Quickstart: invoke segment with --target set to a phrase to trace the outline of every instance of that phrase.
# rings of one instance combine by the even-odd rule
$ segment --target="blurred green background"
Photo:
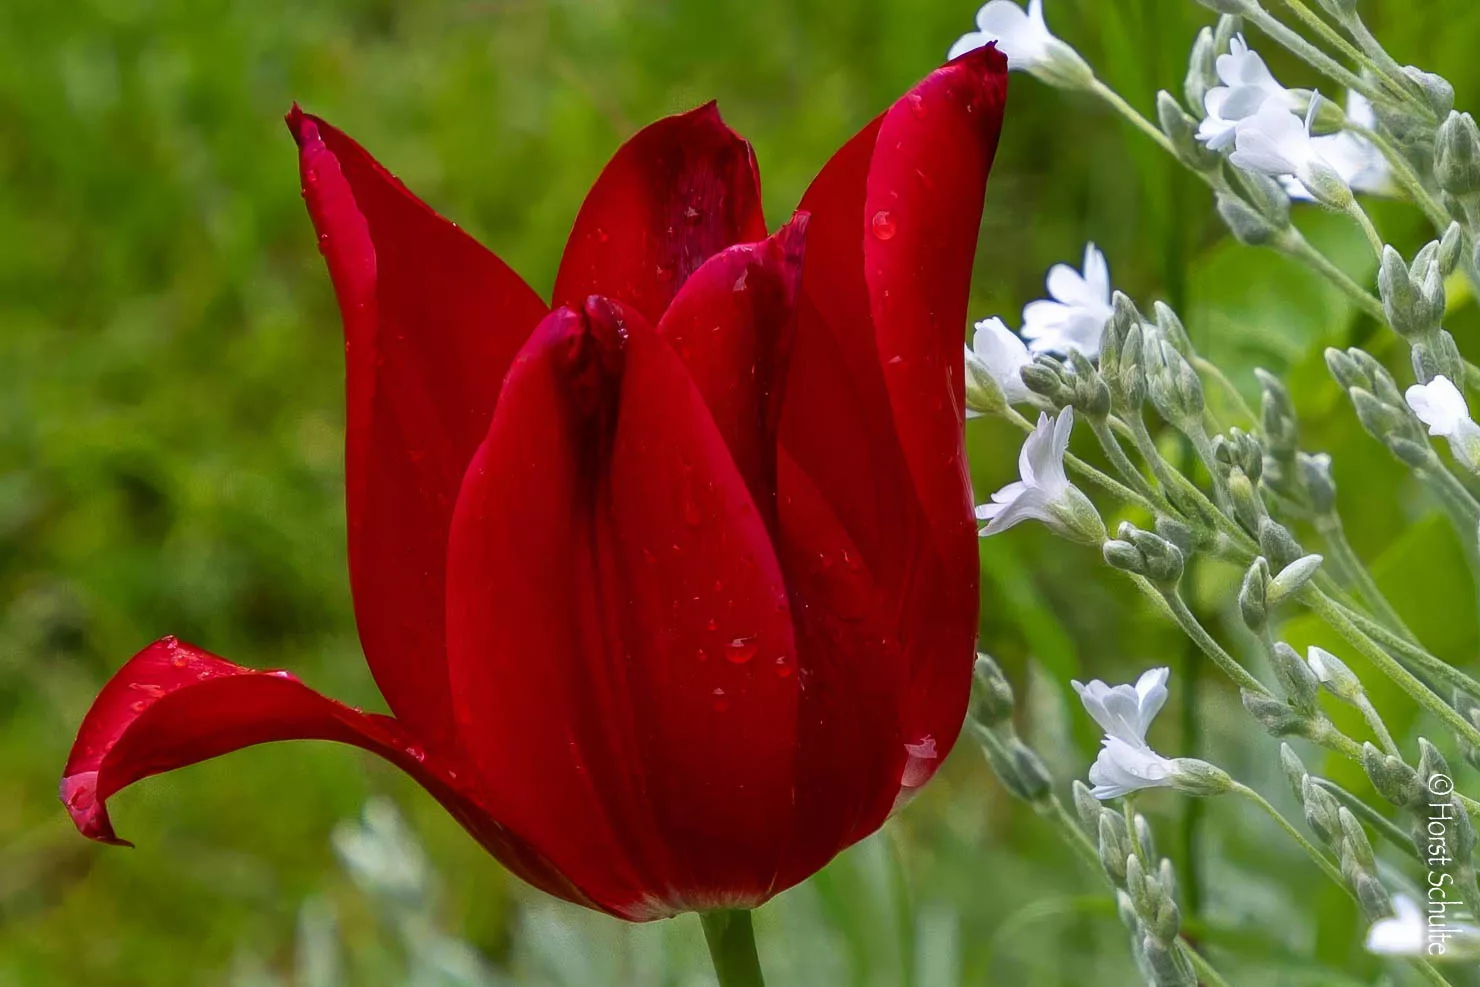
[[[172,632],[245,664],[290,667],[328,694],[374,709],[382,705],[357,650],[345,571],[342,495],[342,375],[339,318],[298,192],[294,149],[280,118],[294,99],[353,134],[425,199],[470,230],[545,293],[584,190],[619,142],[644,122],[712,98],[757,148],[772,222],[782,221],[830,152],[934,65],[973,21],[973,0],[452,0],[399,4],[384,0],[2,0],[0,33],[0,986],[293,983],[303,902],[330,902],[358,968],[346,984],[400,983],[383,923],[336,862],[329,832],[379,792],[406,812],[442,879],[434,920],[520,984],[709,983],[696,920],[634,930],[548,902],[514,882],[417,788],[367,755],[326,745],[266,746],[146,782],[114,801],[115,822],[138,850],[95,847],[76,835],[54,795],[76,725],[102,681],[142,644]],[[1015,318],[1054,261],[1078,262],[1087,238],[1105,248],[1116,284],[1146,303],[1165,297],[1181,310],[1199,344],[1246,387],[1254,365],[1292,371],[1309,447],[1333,452],[1352,537],[1417,630],[1443,655],[1468,661],[1476,646],[1475,595],[1454,542],[1384,452],[1362,434],[1319,362],[1321,346],[1363,339],[1397,363],[1403,357],[1319,280],[1226,238],[1202,189],[1099,105],[1017,76],[983,225],[972,313]],[[1112,903],[1038,821],[997,787],[973,746],[963,741],[938,782],[880,835],[760,913],[761,943],[776,984],[1123,984],[1133,977]],[[1025,527],[985,545],[983,645],[1004,659],[1024,701],[1024,726],[1065,783],[1085,772],[1096,738],[1066,692],[1071,675],[1123,681],[1151,664],[1173,664],[1173,705],[1152,736],[1168,754],[1202,753],[1269,793],[1282,792],[1274,741],[1257,734],[1222,681],[1205,674],[1198,704],[1183,703],[1197,663],[1094,557]],[[1353,907],[1265,824],[1234,805],[1189,818],[1185,799],[1148,799],[1161,839],[1182,870],[1191,928],[1216,948],[1234,982],[1347,983],[1309,971],[1316,959],[1376,980]],[[1191,0],[1047,0],[1049,22],[1143,111],[1159,86],[1179,91],[1191,37],[1212,16]],[[1364,6],[1391,51],[1453,80],[1463,109],[1480,105],[1480,11],[1471,0],[1372,0]],[[1018,437],[994,421],[969,426],[978,492],[983,496],[1013,475]],[[1309,212],[1300,224],[1358,278],[1371,277],[1362,242],[1341,220]],[[1427,237],[1410,208],[1376,204],[1378,225],[1408,252]],[[1220,628],[1234,574],[1199,572],[1200,606]],[[1450,325],[1472,357],[1476,314],[1464,306]],[[1270,56],[1282,82],[1315,84],[1296,64]]]

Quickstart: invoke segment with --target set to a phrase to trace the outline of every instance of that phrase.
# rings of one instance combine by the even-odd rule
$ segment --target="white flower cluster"
[[[1216,58],[1216,72],[1221,85],[1209,89],[1203,102],[1206,115],[1196,134],[1211,150],[1231,151],[1230,161],[1240,168],[1278,178],[1292,197],[1317,200],[1338,207],[1352,191],[1386,194],[1392,189],[1388,161],[1371,142],[1350,130],[1323,136],[1311,136],[1311,126],[1322,102],[1319,94],[1312,94],[1309,99],[1279,84],[1261,57],[1240,37],[1233,38],[1229,52]],[[1376,122],[1370,105],[1360,94],[1353,92],[1348,95],[1347,123],[1368,129]],[[1297,112],[1306,105],[1304,120]]]
[[[1166,701],[1169,668],[1153,668],[1142,674],[1135,685],[1109,686],[1101,680],[1093,680],[1086,685],[1075,680],[1072,684],[1089,714],[1105,732],[1100,753],[1088,773],[1093,795],[1102,800],[1122,797],[1140,789],[1170,786],[1177,771],[1177,763],[1156,753],[1145,740],[1149,726]]]

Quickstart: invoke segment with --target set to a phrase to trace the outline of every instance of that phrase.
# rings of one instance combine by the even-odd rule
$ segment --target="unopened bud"
[[[1098,834],[1101,815],[1108,811],[1092,793],[1091,789],[1081,781],[1076,779],[1071,786],[1072,795],[1077,815],[1085,829],[1092,835]]]
[[[1312,509],[1318,514],[1328,514],[1335,506],[1336,486],[1331,471],[1331,457],[1324,453],[1312,454],[1301,452],[1296,454],[1296,464],[1299,480]]]
[[[1391,915],[1392,908],[1388,893],[1376,876],[1370,873],[1361,873],[1352,878],[1352,889],[1367,922],[1372,923]]]
[[[1267,598],[1267,587],[1271,577],[1266,559],[1258,556],[1246,572],[1238,596],[1238,603],[1241,616],[1245,624],[1252,632],[1259,633],[1267,624],[1268,617]]]
[[[1268,561],[1272,571],[1282,571],[1288,566],[1306,554],[1287,527],[1267,516],[1260,521],[1257,536],[1261,553]]]
[[[1052,779],[1046,767],[1036,753],[1028,747],[1018,737],[1012,737],[1006,743],[1006,750],[1013,766],[1016,778],[1019,783],[1019,790],[1014,790],[1014,794],[1031,803],[1039,802],[1051,793],[1053,784]]]
[[[1452,84],[1440,75],[1424,71],[1414,66],[1404,66],[1402,70],[1404,74],[1415,86],[1423,96],[1436,118],[1444,118],[1454,110],[1455,94]]]
[[[1241,693],[1242,702],[1246,709],[1272,737],[1305,736],[1310,730],[1310,719],[1286,703],[1263,694],[1244,689]]]
[[[1438,260],[1440,274],[1444,277],[1448,277],[1457,267],[1464,248],[1464,237],[1462,228],[1458,222],[1451,222],[1439,241]]]
[[[1282,769],[1296,797],[1303,800],[1303,790],[1308,773],[1301,760],[1288,743],[1281,743],[1281,763]]]
[[[1386,800],[1401,807],[1409,807],[1419,804],[1424,797],[1423,782],[1417,773],[1397,757],[1386,754],[1369,742],[1363,745],[1362,761],[1363,767],[1375,791]]]
[[[1157,94],[1157,115],[1160,128],[1168,140],[1180,161],[1193,171],[1200,173],[1212,172],[1220,166],[1222,157],[1197,139],[1198,121],[1184,110],[1169,92],[1162,90]]]
[[[1336,655],[1317,646],[1311,646],[1308,650],[1307,661],[1316,677],[1327,690],[1337,697],[1349,703],[1356,703],[1363,693],[1363,689],[1359,679]]]
[[[1062,365],[1054,358],[1041,354],[1033,363],[1023,366],[1020,371],[1021,378],[1028,389],[1046,399],[1056,411],[1073,404],[1074,395],[1072,387],[1065,379]]]
[[[1412,341],[1410,354],[1415,375],[1421,383],[1430,383],[1436,376],[1443,376],[1452,381],[1463,381],[1465,377],[1465,362],[1459,351],[1451,334],[1446,330],[1438,329],[1426,337]]]
[[[1307,775],[1302,784],[1301,799],[1307,824],[1326,845],[1334,845],[1340,833],[1339,805],[1331,794],[1315,783],[1314,779]]]
[[[1146,361],[1147,393],[1154,407],[1169,422],[1180,427],[1200,421],[1205,405],[1201,381],[1194,369],[1176,348],[1158,333],[1154,340],[1148,338],[1143,348]]]
[[[1188,104],[1198,116],[1203,116],[1207,91],[1221,84],[1215,72],[1217,52],[1214,45],[1214,35],[1211,27],[1203,27],[1198,33],[1191,50],[1187,72],[1184,83],[1184,95]]]
[[[997,662],[991,656],[978,652],[975,664],[975,688],[972,694],[972,712],[977,720],[990,727],[1010,720],[1013,714],[1015,699],[1013,690]]]
[[[1341,807],[1338,812],[1343,844],[1343,856],[1350,854],[1355,868],[1368,872],[1375,870],[1375,859],[1369,838],[1358,820],[1347,808]]]
[[[1435,137],[1434,158],[1434,172],[1441,188],[1446,192],[1462,199],[1480,192],[1480,128],[1469,113],[1451,112],[1440,126]]]
[[[1270,582],[1267,593],[1268,605],[1272,608],[1278,607],[1285,601],[1297,595],[1316,574],[1322,563],[1323,557],[1317,554],[1308,554],[1297,559],[1279,571]]]
[[[1180,318],[1170,306],[1159,300],[1152,304],[1156,325],[1164,339],[1185,358],[1190,360],[1194,349],[1192,343]]]
[[[1098,850],[1101,863],[1106,874],[1116,887],[1126,889],[1127,859],[1131,855],[1124,829],[1124,823],[1112,813],[1105,813],[1100,816],[1098,833],[1099,843]]]
[[[1270,657],[1272,666],[1276,676],[1285,692],[1289,705],[1307,715],[1314,713],[1316,696],[1319,688],[1319,682],[1314,673],[1294,649],[1284,642],[1276,642]]]
[[[1234,786],[1233,779],[1225,771],[1205,761],[1191,758],[1171,759],[1172,774],[1169,780],[1172,788],[1185,794],[1202,797],[1221,795],[1231,790]]]
[[[1251,246],[1263,246],[1273,242],[1285,227],[1274,223],[1240,198],[1224,192],[1218,192],[1215,197],[1217,212],[1235,238],[1241,243]]]

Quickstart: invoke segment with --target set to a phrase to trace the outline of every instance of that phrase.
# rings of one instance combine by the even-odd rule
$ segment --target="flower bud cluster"
[[[1131,933],[1132,950],[1149,983],[1163,987],[1195,987],[1198,980],[1180,945],[1181,913],[1177,901],[1177,884],[1172,863],[1166,858],[1158,859],[1151,827],[1145,817],[1135,813],[1131,829],[1121,814],[1105,807],[1083,783],[1074,782],[1074,805],[1087,835],[1096,842],[1103,872],[1116,889],[1119,915]]]
[[[1337,857],[1341,873],[1370,923],[1391,915],[1390,897],[1378,874],[1376,861],[1369,837],[1357,817],[1313,776],[1307,772],[1302,762],[1287,743],[1281,746],[1281,762],[1285,775],[1302,807],[1306,824],[1320,842]]]
[[[1409,406],[1390,373],[1373,356],[1358,348],[1343,350],[1328,348],[1325,353],[1326,363],[1332,375],[1347,392],[1359,419],[1365,430],[1404,463],[1417,468],[1431,466],[1435,455],[1427,440],[1423,426]]]
[[[989,656],[979,653],[976,660],[974,685],[972,693],[970,726],[981,745],[989,765],[1005,788],[1015,797],[1035,805],[1045,805],[1052,797],[1053,779],[1040,757],[1019,736],[1013,723],[1015,700],[1013,689],[996,661]]]

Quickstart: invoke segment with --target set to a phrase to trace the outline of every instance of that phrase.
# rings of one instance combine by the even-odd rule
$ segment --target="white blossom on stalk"
[[[1341,176],[1321,155],[1310,134],[1310,127],[1319,108],[1320,96],[1312,96],[1310,107],[1304,120],[1279,103],[1266,100],[1255,114],[1240,121],[1235,131],[1235,149],[1229,159],[1236,167],[1278,178],[1290,176],[1298,180],[1314,199],[1334,209],[1343,209],[1351,204],[1351,191]]]
[[[1230,43],[1230,51],[1216,58],[1216,72],[1223,85],[1209,89],[1204,98],[1205,118],[1200,125],[1196,136],[1212,150],[1224,150],[1233,146],[1237,129],[1241,122],[1253,116],[1268,102],[1287,110],[1292,110],[1299,104],[1294,94],[1276,81],[1260,55],[1250,49],[1242,36],[1235,36]]]
[[[1011,0],[991,0],[978,10],[976,17],[977,31],[968,33],[959,38],[948,52],[948,59],[954,59],[967,52],[994,42],[1007,57],[1009,69],[1026,71],[1048,84],[1066,88],[1082,88],[1094,81],[1093,72],[1074,49],[1053,35],[1047,27],[1043,10],[1043,0],[1029,0],[1026,10]]]
[[[1473,959],[1480,950],[1480,928],[1470,924],[1452,920],[1440,914],[1438,924],[1431,924],[1431,918],[1418,903],[1406,895],[1398,894],[1392,900],[1395,916],[1378,920],[1370,927],[1365,944],[1367,951],[1378,955],[1411,958],[1445,958],[1453,960]]]
[[[1084,684],[1076,680],[1070,682],[1089,714],[1108,736],[1119,738],[1127,743],[1145,745],[1147,729],[1164,704],[1169,694],[1166,685],[1169,675],[1169,667],[1158,667],[1143,673],[1134,686],[1125,684],[1112,687],[1097,679]]]
[[[1387,159],[1371,141],[1349,130],[1343,130],[1338,133],[1312,137],[1312,145],[1354,192],[1376,195],[1392,195],[1394,190],[1391,168]],[[1345,113],[1348,123],[1370,129],[1376,125],[1376,118],[1370,102],[1357,91],[1349,91]],[[1298,179],[1287,175],[1282,181],[1286,191],[1292,198],[1310,200],[1314,198]]]
[[[1032,393],[1023,381],[1020,370],[1034,361],[1026,345],[999,317],[992,317],[976,323],[973,343],[966,351],[966,359],[970,368],[990,378],[1008,405],[1030,401]],[[975,416],[980,413],[968,409],[968,416]]]
[[[1106,736],[1096,760],[1089,770],[1089,779],[1092,785],[1091,794],[1101,800],[1123,797],[1136,791],[1158,787],[1173,787],[1178,769],[1175,762],[1158,754],[1148,746],[1131,744],[1115,736]]]
[[[1169,669],[1160,666],[1143,673],[1135,685],[1110,686],[1097,679],[1085,685],[1075,680],[1072,684],[1089,714],[1105,731],[1101,749],[1088,774],[1092,787],[1091,794],[1101,800],[1119,798],[1146,788],[1169,787],[1194,795],[1215,795],[1234,788],[1233,779],[1213,765],[1195,759],[1162,757],[1144,739],[1151,723],[1166,701]]]
[[[983,536],[995,535],[1025,520],[1039,520],[1070,540],[1099,545],[1105,538],[1104,523],[1088,498],[1070,482],[1065,471],[1064,459],[1073,425],[1073,408],[1067,406],[1055,419],[1041,412],[1037,425],[1025,441],[1019,456],[1020,480],[1009,484],[991,495],[991,502],[976,507],[977,519],[988,522],[980,531]]]
[[[1081,272],[1066,264],[1055,264],[1047,274],[1046,285],[1050,298],[1031,302],[1024,309],[1022,335],[1034,353],[1066,353],[1076,350],[1091,358],[1098,357],[1103,331],[1114,311],[1111,301],[1112,292],[1108,268],[1104,255],[1093,243],[1087,243]]]
[[[1439,375],[1427,384],[1412,385],[1404,394],[1410,408],[1428,428],[1430,435],[1446,437],[1455,456],[1473,470],[1480,464],[1480,428],[1471,418],[1463,393],[1445,375]]]

